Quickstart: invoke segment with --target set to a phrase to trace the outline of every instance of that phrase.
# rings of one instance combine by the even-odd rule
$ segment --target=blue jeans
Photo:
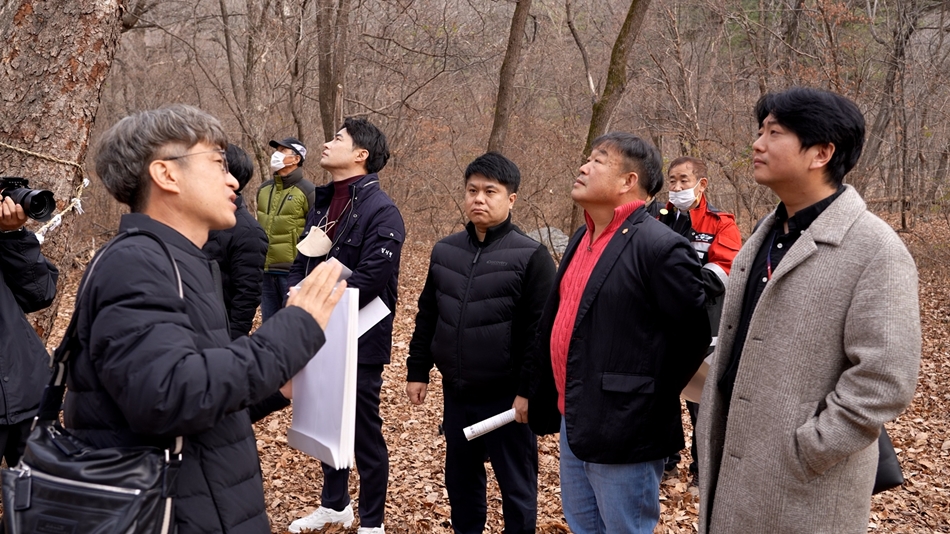
[[[582,461],[573,455],[568,444],[565,425],[563,417],[560,433],[560,479],[563,511],[571,531],[576,534],[652,534],[659,518],[659,488],[664,466],[664,459],[630,464],[600,464]]]
[[[263,278],[262,299],[261,303],[262,321],[266,321],[279,310],[285,306],[289,288],[288,277],[288,273],[279,273],[265,272]]]

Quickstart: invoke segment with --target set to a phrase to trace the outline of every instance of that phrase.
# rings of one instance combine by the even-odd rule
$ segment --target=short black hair
[[[865,136],[865,118],[855,103],[844,96],[828,91],[810,88],[795,87],[782,92],[766,94],[760,98],[755,107],[755,114],[760,128],[770,114],[778,124],[796,134],[804,150],[816,145],[831,143],[836,148],[827,166],[827,177],[831,185],[838,187],[842,184],[845,175],[855,166],[861,155]]]
[[[343,127],[352,138],[354,148],[366,149],[369,153],[365,163],[367,174],[375,173],[384,168],[390,157],[386,136],[374,125],[364,118],[349,117],[344,120]]]
[[[596,138],[592,144],[592,150],[604,147],[609,147],[617,150],[627,163],[626,172],[634,171],[639,175],[639,184],[649,196],[653,197],[663,188],[664,178],[662,167],[662,158],[657,148],[650,143],[639,137],[625,132],[610,132]]]
[[[236,192],[240,193],[253,176],[253,163],[251,158],[246,151],[234,144],[228,144],[225,154],[230,174],[235,177],[238,182],[239,186]]]
[[[520,172],[518,168],[513,162],[497,152],[488,152],[472,161],[466,168],[464,177],[466,184],[472,175],[477,174],[481,175],[487,178],[495,180],[504,186],[509,194],[517,192],[520,184],[521,178]]]

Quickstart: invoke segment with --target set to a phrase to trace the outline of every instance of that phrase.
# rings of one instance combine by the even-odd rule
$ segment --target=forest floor
[[[950,286],[950,223],[939,217],[928,222],[918,222],[913,230],[901,234],[918,263],[923,345],[921,372],[913,404],[894,422],[886,424],[906,476],[905,486],[873,496],[869,533],[950,533],[950,400]],[[381,409],[390,456],[390,472],[385,524],[389,533],[451,533],[450,510],[444,483],[445,440],[438,432],[442,411],[441,383],[438,373],[434,371],[425,405],[411,406],[405,394],[405,362],[416,310],[416,302],[425,278],[430,244],[414,242],[404,248],[400,281],[400,299],[395,320],[392,361],[384,373]],[[268,511],[274,532],[284,533],[289,523],[319,507],[322,476],[319,461],[287,446],[286,431],[291,421],[291,408],[262,420],[256,427]],[[691,486],[687,466],[690,460],[687,449],[677,471],[663,481],[661,488],[661,516],[656,534],[691,533],[697,530],[698,489]],[[561,512],[557,436],[539,438],[538,533],[546,534],[570,532]],[[489,483],[487,533],[503,533],[500,492],[487,464]],[[63,302],[57,326],[64,329],[73,305],[70,297]],[[350,478],[350,493],[358,516],[358,477],[354,471]],[[324,533],[355,532],[359,521],[349,529],[326,527]],[[684,423],[689,441],[692,431],[684,408]]]

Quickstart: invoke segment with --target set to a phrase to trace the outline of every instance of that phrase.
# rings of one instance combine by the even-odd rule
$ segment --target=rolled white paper
[[[464,436],[470,441],[509,423],[514,422],[516,413],[514,408],[511,409],[479,422],[463,429]]]

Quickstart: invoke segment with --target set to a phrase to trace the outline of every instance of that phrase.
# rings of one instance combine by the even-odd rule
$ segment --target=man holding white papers
[[[511,221],[510,213],[520,181],[520,172],[514,163],[497,153],[488,153],[474,160],[465,171],[465,210],[470,220],[465,230],[442,239],[433,249],[427,279],[419,300],[415,331],[409,347],[407,393],[413,405],[424,402],[433,362],[443,375],[444,411],[443,427],[446,435],[446,482],[454,531],[460,534],[482,533],[486,522],[486,475],[483,462],[489,457],[502,494],[505,534],[535,533],[537,504],[537,445],[535,436],[525,424],[508,424],[468,442],[463,433],[463,428],[514,407],[518,423],[527,423],[527,390],[531,376],[522,372],[522,364],[532,351],[542,307],[551,289],[556,270],[547,248],[522,233]]]
[[[337,259],[353,272],[347,280],[348,286],[359,289],[359,308],[364,307],[378,298],[391,310],[395,310],[400,256],[405,230],[401,214],[391,199],[381,189],[377,172],[385,166],[390,156],[385,135],[366,119],[348,118],[332,140],[324,144],[319,164],[333,177],[330,184],[316,188],[314,205],[307,217],[306,230],[289,276],[289,283],[292,287],[317,265],[331,257]],[[355,437],[355,459],[360,478],[360,534],[382,534],[389,465],[379,408],[383,366],[390,362],[393,317],[391,313],[359,337]],[[339,523],[348,528],[355,519],[348,491],[349,470],[323,465],[324,478],[321,505],[315,512],[291,523],[289,531],[318,530],[328,523]]]

